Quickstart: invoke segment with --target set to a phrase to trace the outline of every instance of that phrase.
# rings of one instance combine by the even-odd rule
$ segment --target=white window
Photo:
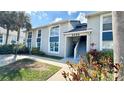
[[[50,42],[50,51],[58,52],[58,42]]]
[[[12,36],[12,38],[11,43],[14,44],[16,43],[16,39],[17,37],[16,36]]]
[[[106,49],[104,50],[109,49],[113,49],[113,41],[112,28],[112,16],[111,15],[107,15],[102,17],[103,18],[102,27],[102,49]]]
[[[103,49],[112,49],[113,47],[113,41],[103,41]]]
[[[28,32],[28,33],[27,46],[29,48],[31,48],[32,36],[32,32]]]
[[[50,39],[49,37],[50,47],[49,45],[50,52],[53,52],[58,53],[59,51],[59,26],[58,26],[51,28],[50,33]]]
[[[37,47],[40,51],[41,41],[41,30],[38,30],[37,37]]]
[[[103,31],[112,31],[112,16],[106,16],[104,17],[103,18]]]
[[[3,43],[3,36],[4,35],[0,34],[0,45],[4,44]]]

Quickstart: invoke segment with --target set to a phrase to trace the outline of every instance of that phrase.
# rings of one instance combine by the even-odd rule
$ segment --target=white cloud
[[[76,20],[80,20],[82,24],[83,23],[87,23],[87,20],[85,16],[85,13],[82,13],[80,12],[76,19]]]
[[[36,13],[35,11],[35,15],[41,20],[42,19],[47,19],[48,18],[48,14],[47,13],[42,11],[41,13],[41,11],[37,11]]]
[[[68,15],[71,15],[77,12],[78,11],[68,11]]]
[[[33,11],[26,11],[27,14],[35,16],[39,18],[40,20],[46,18],[47,19],[48,18],[48,14],[46,12],[42,11],[35,11],[37,12]]]
[[[56,19],[52,22],[57,22],[62,20],[62,18],[54,18]]]
[[[27,14],[31,15],[32,13],[32,11],[26,11]]]
[[[41,17],[44,18],[48,18],[48,14],[45,12],[41,12]]]

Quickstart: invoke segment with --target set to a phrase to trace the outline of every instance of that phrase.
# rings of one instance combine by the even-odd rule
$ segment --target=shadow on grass
[[[28,59],[21,59],[23,60],[19,60],[13,63],[6,65],[2,67],[0,67],[0,79],[1,81],[8,80],[22,80],[23,77],[21,73],[21,70],[27,68],[27,65],[32,64],[36,61]]]
[[[3,74],[0,79],[1,81],[6,80],[15,80],[15,78],[21,80],[22,80],[22,76],[20,72],[20,70],[14,70],[10,71],[6,73]]]
[[[41,81],[46,80],[62,68],[52,65],[51,65],[44,63],[33,60],[26,58],[24,59],[22,59],[15,62],[7,65],[5,66],[0,67],[0,80],[3,81],[39,81],[39,80]]]

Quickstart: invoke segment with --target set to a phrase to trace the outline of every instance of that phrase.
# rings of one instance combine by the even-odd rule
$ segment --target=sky
[[[91,11],[26,11],[26,12],[31,18],[32,27],[34,28],[40,26],[45,25],[49,23],[56,22],[62,20],[79,20],[83,23],[86,23],[87,21],[87,19],[85,17],[86,14],[91,13]]]

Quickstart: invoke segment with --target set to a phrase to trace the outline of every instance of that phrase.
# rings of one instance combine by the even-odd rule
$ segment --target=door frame
[[[84,31],[80,31],[78,34],[77,32],[77,36],[86,36],[86,52],[88,52],[90,47],[90,36],[91,32],[90,34],[91,31],[86,31],[88,32]],[[68,57],[67,56],[67,51],[66,50],[68,46],[67,45],[67,38],[70,37],[77,37],[72,34],[74,33],[69,33],[67,34],[68,33],[64,34],[65,36],[65,40],[64,53],[64,58]]]

